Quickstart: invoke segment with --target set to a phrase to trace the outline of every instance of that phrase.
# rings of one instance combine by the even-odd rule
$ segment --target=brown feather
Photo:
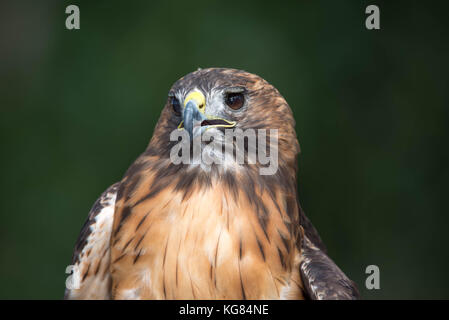
[[[78,260],[86,277],[84,283],[90,279],[99,279],[98,271],[103,270],[104,281],[110,285],[103,296],[118,299],[295,299],[314,298],[311,284],[323,275],[314,263],[325,263],[325,271],[339,269],[325,254],[323,245],[315,229],[300,208],[296,190],[297,156],[300,150],[296,135],[293,114],[286,101],[274,87],[260,77],[240,70],[212,68],[199,70],[183,77],[174,84],[170,92],[184,95],[194,89],[199,90],[207,96],[211,91],[229,87],[244,87],[249,102],[246,111],[227,114],[239,129],[278,129],[279,135],[277,150],[279,157],[279,167],[274,175],[259,175],[260,164],[239,166],[229,171],[214,163],[209,171],[183,164],[175,165],[170,160],[170,151],[176,142],[170,141],[170,133],[177,129],[180,119],[173,111],[168,101],[162,112],[152,138],[146,150],[128,170],[119,185],[114,186],[117,194],[112,227],[104,234],[111,237],[105,244],[104,237],[91,250],[90,256],[82,255]],[[89,231],[83,230],[75,255],[84,247]],[[324,277],[333,287],[332,296],[341,289],[331,279],[332,273],[327,272]],[[104,256],[99,265],[95,258],[100,245]],[[85,288],[86,284],[78,298],[92,298]],[[326,283],[321,283],[320,292],[326,292]]]

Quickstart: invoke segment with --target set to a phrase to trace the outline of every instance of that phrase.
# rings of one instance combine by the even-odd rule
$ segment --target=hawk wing
[[[348,278],[334,262],[327,256],[325,247],[320,238],[318,233],[310,221],[305,215],[301,208],[299,208],[301,216],[301,226],[303,230],[303,237],[301,245],[302,261],[300,265],[300,273],[306,295],[313,300],[351,300],[360,298],[356,284]]]
[[[77,241],[75,247],[72,259],[72,287],[66,289],[64,299],[110,299],[111,277],[109,272],[110,256],[110,239],[113,221],[116,196],[119,185],[119,182],[108,188],[97,200],[90,211],[87,219],[83,226]]]
[[[303,229],[305,236],[319,249],[326,254],[327,253],[327,249],[325,245],[321,239],[318,232],[305,214],[298,202],[298,207],[300,215],[300,223]]]

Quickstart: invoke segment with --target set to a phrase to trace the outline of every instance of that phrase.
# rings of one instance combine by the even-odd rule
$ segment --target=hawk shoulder
[[[359,298],[359,293],[356,284],[346,276],[343,272],[321,249],[314,245],[305,234],[302,243],[302,255],[300,267],[300,273],[304,288],[308,297],[313,300],[353,300]]]
[[[66,289],[64,299],[110,299],[111,276],[109,271],[110,259],[110,240],[114,214],[115,202],[119,183],[115,183],[106,190],[96,201],[90,211],[87,219],[82,228],[76,243],[72,259],[73,272],[72,273],[74,289]]]
[[[306,296],[313,300],[329,300],[358,299],[360,296],[356,284],[346,276],[343,272],[327,254],[327,250],[317,231],[302,209],[298,204],[300,215],[300,228],[302,236],[299,244],[301,252],[300,274]]]

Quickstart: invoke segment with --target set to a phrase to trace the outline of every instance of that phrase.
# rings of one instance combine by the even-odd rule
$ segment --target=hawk
[[[108,188],[94,204],[82,229],[75,247],[72,262],[78,285],[65,290],[65,299],[357,299],[359,295],[356,286],[329,257],[318,233],[301,208],[297,193],[297,157],[299,150],[292,111],[277,89],[260,77],[241,70],[221,68],[208,68],[195,71],[178,80],[171,89],[149,144],[146,149],[129,168],[121,181]],[[213,132],[216,139],[224,136],[226,130],[242,129],[267,130],[277,129],[277,144],[271,152],[277,152],[277,170],[272,174],[260,174],[262,162],[237,164],[234,157],[226,157],[225,161],[207,166],[196,163],[174,163],[172,150],[179,143],[171,138],[172,132],[187,132],[191,138],[187,144],[193,144],[196,135],[205,131]],[[260,145],[252,146],[246,141],[243,150],[259,151]],[[206,149],[210,143],[202,141],[201,146]]]

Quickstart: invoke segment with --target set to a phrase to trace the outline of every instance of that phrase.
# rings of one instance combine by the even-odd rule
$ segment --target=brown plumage
[[[168,99],[147,149],[128,170],[122,180],[107,190],[93,207],[76,246],[73,261],[80,275],[80,289],[66,290],[66,298],[75,299],[341,299],[358,298],[357,288],[329,258],[316,230],[301,210],[296,192],[297,155],[299,151],[293,115],[287,103],[276,89],[260,77],[240,70],[211,68],[193,72],[177,81],[168,94],[182,101],[193,91],[201,92],[205,99],[205,116],[208,112],[234,123],[238,129],[278,129],[278,170],[272,175],[259,174],[260,163],[226,166],[215,164],[208,169],[188,164],[174,164],[170,159],[170,151],[177,142],[170,141],[170,133],[177,129],[184,116],[173,110],[173,98]],[[221,98],[236,87],[245,98],[245,104],[238,110],[227,109]]]

